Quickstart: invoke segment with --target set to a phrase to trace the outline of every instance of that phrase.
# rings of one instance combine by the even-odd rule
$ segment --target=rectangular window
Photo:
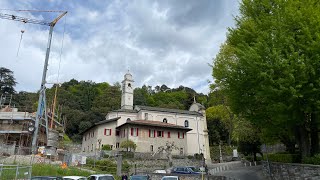
[[[153,152],[154,150],[153,145],[150,146],[150,151]]]
[[[116,130],[116,136],[120,136],[120,131],[118,130]]]
[[[104,129],[104,135],[107,136],[111,136],[111,129]]]
[[[149,128],[149,137],[154,138],[156,135],[156,131],[154,130],[150,130]]]
[[[139,135],[139,131],[138,128],[131,128],[131,136],[133,136],[137,137]]]
[[[164,137],[164,132],[162,131],[157,131],[157,137]]]
[[[116,148],[119,148],[120,147],[120,143],[116,143]]]
[[[180,139],[184,139],[184,133],[182,132],[178,132],[178,138]]]
[[[145,113],[145,120],[148,120],[148,113]]]
[[[171,132],[167,132],[167,137],[170,138],[171,138],[170,133]]]

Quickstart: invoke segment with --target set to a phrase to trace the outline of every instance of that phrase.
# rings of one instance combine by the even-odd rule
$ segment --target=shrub
[[[130,140],[128,140],[121,142],[120,147],[120,148],[124,148],[130,150],[128,151],[135,150],[137,146],[134,142]]]
[[[267,157],[268,155],[268,160],[274,162],[291,163],[300,163],[301,161],[300,155],[298,154],[268,154]],[[266,160],[266,154],[263,159]]]
[[[220,151],[219,146],[210,146],[210,154],[212,159],[215,160],[219,160],[220,158]],[[222,145],[221,148],[222,156],[224,157],[229,156],[233,156],[233,149],[236,149],[236,147],[231,147],[226,145]]]
[[[112,146],[108,144],[104,144],[106,145],[103,145],[102,150],[108,150],[106,151],[112,150],[111,147]]]
[[[303,158],[302,163],[307,164],[309,164],[320,165],[320,154],[318,154],[312,157],[309,157]]]
[[[188,155],[187,158],[189,159],[193,159],[195,157],[191,155]]]
[[[194,158],[197,160],[202,160],[203,158],[203,154],[201,152],[200,154],[196,153],[195,155],[194,153]]]
[[[116,163],[113,162],[113,161],[106,159],[104,160],[102,160],[96,161],[96,166],[99,170],[104,171],[110,173],[115,173],[116,171],[116,167],[117,167]]]
[[[127,172],[127,174],[130,170],[130,166],[131,167],[129,163],[127,161],[123,161],[122,164],[122,170],[123,172]]]

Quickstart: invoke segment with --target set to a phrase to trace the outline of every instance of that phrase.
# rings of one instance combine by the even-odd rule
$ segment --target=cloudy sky
[[[8,11],[3,9],[68,10],[67,16],[59,21],[54,30],[52,49],[50,56],[47,78],[48,83],[57,82],[61,48],[63,43],[59,77],[59,82],[67,81],[73,78],[80,80],[91,80],[95,82],[107,82],[111,84],[120,82],[128,69],[133,74],[135,81],[135,86],[149,85],[153,86],[164,84],[172,88],[181,85],[193,88],[200,92],[207,93],[209,89],[207,80],[212,80],[211,69],[208,65],[219,50],[220,45],[226,40],[227,27],[235,26],[233,18],[238,14],[238,0],[161,0],[157,1],[143,0],[130,0],[126,1],[110,0],[77,0],[72,1],[54,0],[22,0],[18,1],[0,0],[0,13],[13,14],[35,19],[52,20],[59,13],[37,13]],[[0,19],[0,66],[13,70],[18,83],[16,90],[35,91],[39,89],[41,80],[48,35],[48,27],[39,25],[27,24]],[[20,50],[17,56],[21,30],[25,31],[23,35]]]

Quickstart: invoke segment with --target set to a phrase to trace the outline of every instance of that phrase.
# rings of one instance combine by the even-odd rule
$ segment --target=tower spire
[[[194,103],[196,103],[196,98],[194,93],[193,100],[194,98]]]

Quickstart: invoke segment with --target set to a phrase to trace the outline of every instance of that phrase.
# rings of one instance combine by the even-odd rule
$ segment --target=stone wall
[[[272,175],[274,180],[291,179],[301,179],[316,180],[320,179],[320,166],[318,165],[299,164],[289,163],[282,163],[270,162],[270,166],[271,174]],[[269,169],[268,166],[267,162],[263,161],[263,167],[264,175],[269,176],[270,176],[268,169]]]
[[[7,155],[5,154],[10,155],[14,155],[15,153],[16,146],[14,145],[16,145],[15,141],[12,145],[2,144],[0,146],[0,156],[3,155]]]
[[[139,160],[133,159],[131,160],[127,160],[129,164],[133,165],[132,166],[131,170],[132,174],[135,170],[138,173],[151,173],[155,171],[156,170],[165,170],[168,168],[168,164],[167,160],[162,159],[154,160]],[[173,159],[173,165],[174,167],[181,166],[195,166],[199,167],[201,164],[201,162],[197,160],[187,159]],[[135,166],[136,168],[136,169],[134,168]]]

